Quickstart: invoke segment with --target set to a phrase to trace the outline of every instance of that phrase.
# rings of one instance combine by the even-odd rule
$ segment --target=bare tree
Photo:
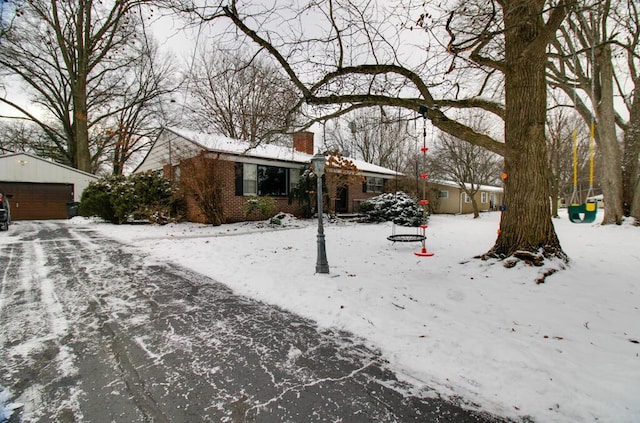
[[[180,174],[179,185],[185,194],[189,195],[193,200],[203,215],[204,222],[216,226],[221,225],[225,220],[224,212],[223,191],[222,181],[225,179],[221,177],[225,163],[217,158],[211,157],[207,157],[203,152],[198,156],[186,159],[180,162]]]
[[[577,143],[576,150],[576,179],[578,188],[588,181],[580,175],[588,175],[589,167],[589,129],[579,117],[567,112],[564,108],[550,109],[547,120],[547,132],[550,175],[550,190],[552,202],[552,213],[554,217],[558,217],[558,199],[562,197],[568,202],[573,190],[573,150],[574,136]]]
[[[261,142],[269,143],[278,138],[278,134],[287,131],[291,124],[288,112],[297,101],[296,92],[287,77],[282,75],[278,68],[263,59],[241,53],[242,49],[224,49],[215,45],[201,52],[196,64],[188,75],[187,88],[194,101],[190,113],[193,125],[207,132],[215,132],[236,139],[246,140],[256,145]]]
[[[11,152],[15,152],[36,153],[32,147],[32,145],[34,140],[41,136],[40,129],[35,125],[20,119],[14,120],[5,119],[0,122],[0,131],[3,135],[0,139],[0,153]]]
[[[490,185],[500,173],[501,161],[498,156],[482,148],[455,138],[444,133],[437,144],[436,150],[429,160],[430,178],[445,179],[455,182],[458,186],[471,200],[474,218],[479,217],[479,210],[475,196],[480,189],[482,185]]]
[[[15,9],[13,4],[7,1],[2,1],[0,4],[0,40],[4,38],[4,34],[9,30],[15,17],[16,13]]]
[[[415,149],[416,141],[416,134],[412,127],[415,118],[402,114],[402,110],[395,108],[373,107],[355,111],[350,114],[331,120],[326,135],[326,141],[330,147],[334,147],[346,154],[371,163],[396,170],[404,170],[408,161],[409,154]]]
[[[616,115],[614,103],[614,68],[612,52],[617,31],[611,17],[611,0],[587,2],[584,8],[575,8],[570,19],[561,27],[560,36],[552,42],[553,52],[551,56],[554,60],[549,62],[549,76],[551,85],[562,89],[573,102],[577,111],[588,124],[595,122],[595,137],[603,163],[603,171],[601,182],[606,207],[603,224],[612,223],[621,224],[623,216],[622,154],[616,131]]]
[[[119,83],[111,90],[112,97],[106,106],[96,110],[94,134],[101,140],[95,143],[96,147],[93,157],[97,160],[102,157],[109,165],[113,174],[123,174],[129,162],[148,148],[157,135],[161,127],[174,124],[176,117],[165,112],[166,97],[176,91],[178,84],[174,80],[175,69],[172,60],[160,57],[157,46],[152,40],[147,40],[135,48],[139,51],[131,64],[119,78]]]
[[[449,134],[442,133],[436,142],[434,148],[429,151],[428,160],[428,167],[430,174],[430,178],[449,180],[455,182],[458,186],[471,200],[474,218],[479,218],[479,209],[475,196],[482,186],[493,184],[498,178],[501,172],[502,162],[501,157],[479,146],[468,143]],[[472,125],[476,131],[483,131],[487,132],[487,128],[482,128],[482,122],[478,119],[472,120]]]
[[[487,256],[506,258],[519,250],[550,257],[565,257],[552,224],[549,203],[548,166],[544,123],[547,109],[545,67],[548,46],[569,10],[570,1],[562,0],[513,0],[461,2],[445,10],[433,19],[433,9],[423,13],[417,23],[433,41],[407,53],[403,39],[393,37],[403,25],[408,25],[415,11],[410,5],[391,4],[388,10],[382,3],[338,3],[333,0],[323,0],[303,7],[298,12],[283,8],[260,11],[253,5],[245,10],[235,0],[216,12],[227,18],[252,41],[279,63],[301,94],[300,106],[307,105],[324,120],[374,105],[401,107],[416,112],[426,106],[426,115],[432,124],[444,132],[504,156],[507,176],[505,183],[505,210],[502,216],[498,238]],[[488,134],[480,133],[446,113],[447,108],[475,108],[504,119],[504,142]],[[465,77],[444,83],[458,64],[468,64]],[[305,33],[305,20],[313,16],[313,33]],[[438,48],[451,59],[446,69],[442,69],[443,57],[437,54]],[[488,98],[490,88],[494,94],[504,93],[505,102]],[[415,56],[426,52],[427,60],[420,63]],[[205,10],[199,10],[201,17],[212,18]],[[406,13],[401,16],[393,14],[393,10]]]
[[[4,118],[0,124],[0,131],[3,135],[0,144],[0,149],[11,152],[23,152],[37,155],[42,157],[49,158],[57,162],[65,164],[69,164],[66,160],[66,156],[53,144],[45,131],[38,125],[31,121],[19,118]],[[48,124],[52,127],[56,127],[56,122],[52,122]]]
[[[624,30],[624,36],[619,36],[616,41],[622,50],[626,67],[620,69],[626,69],[626,74],[616,78],[616,86],[618,94],[624,101],[628,116],[626,121],[617,115],[616,122],[624,131],[624,146],[622,162],[623,204],[624,213],[635,218],[636,224],[640,222],[640,85],[640,15],[638,3],[634,0],[627,0],[618,3],[614,11],[613,16],[619,27]]]
[[[143,0],[108,1],[80,0],[69,2],[52,2],[44,0],[34,0],[20,4],[20,13],[0,44],[0,70],[6,75],[17,76],[32,95],[33,103],[46,111],[60,125],[51,125],[41,118],[36,110],[23,108],[15,99],[3,97],[0,101],[11,107],[39,125],[59,150],[65,152],[67,162],[81,170],[94,171],[90,150],[91,126],[96,122],[91,113],[111,99],[112,89],[120,82],[118,72],[131,66],[136,57],[129,46],[138,42],[141,11],[138,7]]]

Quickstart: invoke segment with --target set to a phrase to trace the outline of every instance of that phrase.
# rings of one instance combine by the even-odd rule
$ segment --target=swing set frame
[[[568,209],[568,214],[569,218],[572,223],[593,223],[597,216],[597,202],[592,199],[593,195],[594,164],[595,150],[595,124],[592,120],[590,128],[589,157],[590,161],[589,184],[589,188],[584,202],[582,202],[578,190],[578,176],[577,153],[578,148],[577,131],[573,131],[573,191]]]

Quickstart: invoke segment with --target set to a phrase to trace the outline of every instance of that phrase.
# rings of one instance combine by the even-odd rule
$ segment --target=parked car
[[[0,231],[4,231],[8,230],[9,225],[11,222],[11,217],[9,199],[12,195],[6,195],[0,191]]]

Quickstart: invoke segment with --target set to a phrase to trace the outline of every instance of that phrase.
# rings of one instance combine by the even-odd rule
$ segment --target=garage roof
[[[0,180],[8,182],[36,182],[75,183],[80,181],[89,182],[99,178],[92,174],[52,161],[27,153],[13,153],[11,154],[0,155]]]
[[[73,184],[74,201],[80,201],[82,193],[89,183],[99,178],[95,175],[55,162],[27,153],[14,153],[10,154],[0,155],[0,182],[42,183],[57,184]]]

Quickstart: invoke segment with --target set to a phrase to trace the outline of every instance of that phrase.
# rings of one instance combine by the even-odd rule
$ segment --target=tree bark
[[[473,215],[474,219],[479,218],[480,214],[479,215],[479,210],[478,206],[477,201],[474,197],[471,197],[472,207],[473,211]]]
[[[505,35],[505,142],[508,151],[504,156],[505,161],[504,200],[505,209],[502,213],[498,238],[489,255],[507,257],[519,250],[542,253],[547,257],[559,257],[566,259],[552,223],[550,205],[549,175],[545,129],[547,107],[545,67],[546,61],[546,44],[538,41],[545,28],[541,13],[544,1],[515,0],[504,7]]]
[[[603,162],[603,170],[601,182],[605,207],[605,212],[602,224],[621,224],[624,217],[623,209],[621,157],[620,147],[617,139],[613,98],[614,94],[613,85],[613,69],[610,44],[604,44],[596,49],[595,61],[600,81],[596,84],[600,87],[595,99],[597,123],[596,128],[598,135],[596,139]]]
[[[89,149],[89,141],[87,95],[88,83],[87,85],[89,52],[92,50],[90,34],[87,28],[92,22],[91,4],[83,0],[78,3],[79,9],[77,15],[75,39],[76,43],[76,51],[69,49],[65,52],[70,58],[72,54],[76,54],[75,61],[77,68],[69,67],[67,70],[70,79],[73,99],[73,109],[74,119],[73,124],[75,133],[76,153],[75,159],[77,169],[91,173],[91,157]]]
[[[640,192],[639,169],[638,162],[640,154],[640,88],[634,91],[630,112],[629,123],[624,133],[624,145],[622,169],[623,197],[623,213],[640,221]]]
[[[86,90],[86,83],[79,82],[74,88],[74,129],[76,137],[75,143],[76,147],[75,154],[76,168],[84,172],[93,173],[91,166],[91,156],[89,148],[88,113]]]
[[[640,227],[640,178],[636,178],[635,190],[632,203],[631,208],[630,216],[635,219],[634,223]]]

